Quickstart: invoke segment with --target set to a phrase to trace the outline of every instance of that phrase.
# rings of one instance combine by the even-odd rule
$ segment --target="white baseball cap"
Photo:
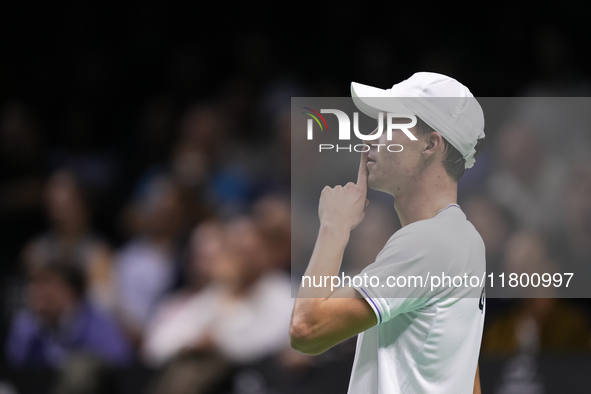
[[[475,161],[474,154],[477,140],[484,137],[484,115],[481,107],[468,88],[453,78],[441,74],[428,72],[418,72],[402,82],[396,84],[390,89],[381,89],[353,82],[351,84],[351,92],[354,103],[360,111],[373,118],[377,119],[380,112],[386,112],[402,114],[412,114],[417,116],[439,133],[461,153],[465,160],[465,168],[471,168]]]

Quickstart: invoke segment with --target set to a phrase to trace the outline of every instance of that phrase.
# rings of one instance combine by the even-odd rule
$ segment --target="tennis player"
[[[396,279],[431,275],[471,277],[485,275],[485,248],[482,240],[457,203],[457,184],[465,169],[472,167],[481,148],[484,136],[484,117],[481,107],[468,89],[456,80],[441,74],[420,72],[386,90],[355,83],[351,85],[353,101],[362,112],[377,119],[380,112],[415,115],[418,123],[409,130],[417,140],[412,140],[401,130],[394,130],[389,141],[385,132],[378,138],[366,137],[370,150],[362,154],[356,183],[324,188],[319,201],[320,230],[305,276],[320,277],[339,275],[343,254],[352,230],[364,219],[367,187],[393,195],[395,208],[402,226],[389,240],[373,262],[359,276],[378,277],[372,283],[332,290],[330,286],[315,288],[300,288],[293,310],[290,333],[292,347],[306,354],[319,354],[350,337],[358,335],[356,353],[349,385],[349,394],[370,394],[419,393],[444,394],[481,393],[477,366],[485,313],[483,288],[448,283],[434,288],[429,285],[396,286]],[[394,153],[382,148],[389,144],[401,144],[404,150]]]

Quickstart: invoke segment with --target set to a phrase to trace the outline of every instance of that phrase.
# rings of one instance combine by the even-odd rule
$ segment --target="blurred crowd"
[[[55,382],[55,393],[96,392],[107,378],[111,369],[142,365],[158,372],[147,387],[151,393],[203,393],[224,383],[238,367],[256,364],[275,356],[296,367],[305,359],[289,348],[288,327],[293,303],[289,273],[290,247],[289,144],[284,146],[289,137],[289,126],[263,148],[244,144],[232,132],[238,119],[229,115],[221,101],[191,104],[170,124],[163,124],[153,106],[146,110],[148,130],[141,132],[140,149],[129,153],[135,165],[143,157],[148,163],[134,179],[127,198],[113,216],[111,191],[127,178],[119,178],[111,157],[57,148],[57,165],[41,148],[41,132],[33,113],[22,103],[10,102],[0,112],[3,169],[1,210],[7,239],[18,240],[25,223],[41,223],[35,235],[23,243],[3,249],[3,296],[5,364],[12,368],[48,368],[62,371]],[[112,215],[110,233],[99,230],[100,214]],[[150,154],[154,149],[168,150],[159,163]],[[282,154],[269,155],[273,147]],[[174,137],[154,133],[173,133]],[[171,140],[165,146],[160,139]]]
[[[264,382],[282,377],[276,392],[290,392],[290,386],[303,387],[315,376],[301,372],[352,359],[354,348],[350,342],[316,361],[290,350],[287,330],[292,307],[290,273],[291,252],[290,151],[290,96],[346,96],[349,82],[341,84],[327,76],[305,84],[291,72],[283,72],[268,40],[256,34],[238,38],[229,58],[235,66],[216,84],[206,78],[219,64],[207,59],[205,47],[183,46],[170,55],[168,89],[145,95],[134,104],[127,131],[118,135],[121,126],[105,124],[101,98],[109,97],[109,60],[102,52],[85,52],[77,67],[81,92],[57,115],[48,116],[43,107],[12,97],[0,102],[0,292],[1,367],[13,370],[49,369],[58,371],[48,391],[63,394],[113,392],[108,386],[118,371],[141,366],[151,371],[145,386],[148,393],[265,393]],[[460,204],[486,244],[488,271],[525,272],[574,272],[577,279],[591,276],[591,120],[584,101],[554,102],[527,104],[509,121],[487,131],[487,149],[460,183]],[[591,351],[591,304],[585,300],[555,299],[551,291],[513,300],[489,300],[482,355],[534,354],[565,351],[587,352]],[[576,68],[576,61],[566,55],[561,35],[545,30],[538,36],[538,78],[509,93],[526,96],[571,96],[591,94],[589,78]],[[349,258],[367,263],[398,227],[390,202],[369,204],[365,221],[351,240]],[[407,76],[385,49],[390,41],[378,38],[359,42],[355,79],[384,87]],[[455,52],[435,46],[413,62],[420,70],[446,72],[462,81],[463,72],[475,80]],[[483,81],[475,95],[497,92]],[[324,393],[335,385],[327,372]]]

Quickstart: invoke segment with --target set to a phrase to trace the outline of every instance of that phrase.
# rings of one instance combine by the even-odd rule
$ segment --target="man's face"
[[[377,140],[364,140],[364,143],[370,146],[367,165],[368,173],[368,187],[394,195],[401,190],[404,190],[407,186],[417,174],[420,169],[420,165],[421,151],[424,144],[422,139],[418,134],[415,128],[410,128],[410,132],[418,138],[418,141],[410,140],[401,130],[397,129],[392,131],[392,139],[388,141],[386,130]],[[387,146],[397,144],[399,145],[390,147],[392,151],[399,151],[403,147],[401,152],[392,152],[388,151]]]

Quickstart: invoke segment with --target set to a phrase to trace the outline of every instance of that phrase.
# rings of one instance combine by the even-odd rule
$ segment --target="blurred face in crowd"
[[[541,143],[529,126],[524,124],[514,123],[507,126],[501,129],[497,139],[498,153],[501,164],[520,180],[527,183],[534,181],[541,169],[545,151],[544,153]]]
[[[525,231],[520,231],[513,234],[506,243],[503,265],[506,273],[517,273],[518,275],[525,273],[531,275],[535,273],[539,275],[555,273],[556,267],[550,256],[546,247],[544,238],[537,233]],[[536,288],[516,288],[523,296],[534,297],[553,297],[553,287],[540,286]]]
[[[253,208],[253,218],[262,235],[266,240],[272,256],[273,264],[282,265],[287,268],[291,258],[291,207],[288,199],[280,196],[271,196],[264,197],[257,201]]]
[[[72,308],[76,301],[76,297],[75,293],[68,285],[64,279],[57,274],[47,270],[41,269],[31,274],[26,291],[27,304],[31,311],[47,326],[56,326],[68,311]]]
[[[172,167],[175,178],[184,186],[193,187],[203,182],[208,173],[217,160],[224,147],[227,131],[227,121],[221,114],[220,109],[213,105],[202,104],[190,107],[184,114],[180,121],[180,133],[179,138],[172,151]]]
[[[176,236],[181,229],[184,223],[184,208],[183,201],[180,189],[172,182],[168,179],[164,178],[157,178],[152,181],[143,199],[141,214],[142,228],[153,236],[166,238]]]
[[[60,171],[51,176],[47,184],[46,191],[46,205],[49,218],[53,224],[63,231],[70,232],[81,231],[87,224],[88,215],[79,186],[74,176],[70,173],[66,171]]]
[[[212,272],[221,259],[223,250],[224,234],[223,227],[220,223],[213,221],[209,221],[199,224],[192,234],[190,241],[190,262],[188,268],[188,274],[191,283],[197,286],[210,281],[212,277]]]
[[[505,265],[508,272],[522,273],[523,272],[532,273],[536,272],[539,273],[549,272],[550,266],[550,260],[542,237],[537,234],[525,231],[520,231],[513,235],[506,244],[505,255]]]
[[[225,225],[224,250],[223,256],[218,262],[212,272],[217,279],[226,282],[237,288],[243,288],[254,282],[271,264],[271,254],[267,244],[252,219],[248,218],[238,218]]]
[[[469,220],[473,224],[481,236],[485,244],[487,253],[491,253],[495,254],[501,252],[511,231],[511,226],[499,208],[491,201],[482,197],[473,197],[461,205]]]
[[[227,129],[227,122],[223,116],[219,108],[210,104],[204,104],[191,107],[185,112],[180,121],[180,135],[179,144],[189,146],[200,150],[207,156],[209,160],[215,160],[216,156],[224,145],[226,139]]]
[[[178,230],[182,222],[182,211],[181,207],[182,205],[179,191],[175,189],[169,189],[155,209],[152,224],[156,232],[170,234],[175,234]]]

